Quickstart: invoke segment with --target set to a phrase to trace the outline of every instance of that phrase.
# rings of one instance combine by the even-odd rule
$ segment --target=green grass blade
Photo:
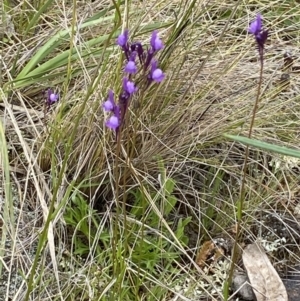
[[[47,61],[43,64],[36,68],[31,72],[27,75],[30,77],[45,72],[49,72],[49,70],[62,66],[67,64],[67,60],[69,55],[70,50],[66,50],[66,51]],[[87,45],[87,48],[91,47],[97,44],[103,45],[107,39],[108,39],[109,35],[105,35],[91,40],[87,42],[86,47]],[[80,55],[75,48],[72,51],[72,57],[71,61],[76,59],[80,56],[81,57],[87,56],[87,55],[91,54],[90,51],[83,51]],[[117,33],[113,35],[113,38],[117,36],[118,33]]]
[[[44,3],[40,9],[38,10],[30,21],[27,27],[25,33],[25,37],[29,31],[38,21],[43,12],[55,1],[53,0],[48,0],[48,1]]]
[[[21,79],[25,77],[29,72],[33,70],[35,66],[39,63],[49,54],[56,48],[64,41],[66,41],[66,39],[70,38],[71,28],[66,29],[68,30],[64,30],[59,32],[55,35],[42,47],[38,50],[38,51],[31,59],[19,74],[16,79]],[[109,16],[107,17],[101,18],[99,19],[84,23],[79,26],[75,27],[75,30],[83,29],[84,28],[97,25],[102,23],[106,21],[109,21],[113,19],[113,16]]]
[[[42,6],[34,15],[32,19],[30,21],[27,27],[23,36],[26,37],[32,27],[37,24],[38,21],[43,12],[47,10],[48,7],[52,4],[54,0],[47,0]],[[15,75],[14,74],[16,68],[16,64],[18,60],[21,47],[19,47],[13,63],[12,68],[11,74]]]
[[[300,158],[300,151],[289,148],[276,145],[245,137],[238,136],[226,134],[225,133],[225,137],[238,142],[261,149],[273,152],[280,154],[297,158]]]
[[[2,183],[2,187],[4,191],[5,195],[4,207],[3,212],[3,219],[4,225],[1,227],[2,229],[0,253],[0,257],[3,258],[6,249],[5,244],[7,239],[7,235],[9,231],[13,238],[14,236],[14,218],[13,211],[14,211],[12,194],[10,176],[10,170],[7,145],[5,135],[5,131],[2,122],[0,118],[0,166],[2,170],[2,175],[0,175],[0,178],[3,177],[1,181]],[[0,264],[0,278],[2,275],[2,271],[3,263],[1,259]]]

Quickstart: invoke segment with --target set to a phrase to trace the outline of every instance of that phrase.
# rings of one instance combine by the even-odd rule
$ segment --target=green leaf
[[[130,193],[134,196],[135,200],[135,202],[130,212],[131,214],[137,218],[138,218],[142,217],[144,213],[145,213],[148,206],[148,204],[145,200],[143,195],[141,191],[138,189],[137,191],[131,190]]]
[[[168,178],[165,184],[165,192],[167,195],[171,195],[174,190],[175,182],[173,179],[169,178]]]
[[[293,149],[272,144],[253,139],[245,137],[237,136],[228,134],[224,134],[225,137],[235,141],[261,149],[273,152],[280,154],[297,158],[300,158],[300,151],[298,150]]]
[[[188,217],[184,219],[181,218],[179,219],[177,227],[176,232],[175,234],[178,239],[179,240],[184,243],[187,244],[188,242],[188,237],[185,235],[184,230],[187,225],[191,222],[192,218],[193,217]]]
[[[172,211],[174,207],[177,202],[177,198],[173,196],[169,196],[168,198],[167,196],[167,201],[165,202],[164,213],[165,216],[168,216],[171,211]]]
[[[76,242],[76,247],[74,249],[74,254],[77,255],[82,256],[89,253],[90,249],[90,247],[84,243],[81,239],[78,238]]]

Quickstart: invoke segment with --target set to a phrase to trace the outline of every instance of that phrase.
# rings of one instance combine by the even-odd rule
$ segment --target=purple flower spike
[[[255,20],[250,24],[249,29],[248,28],[249,33],[253,34],[256,40],[259,50],[260,53],[262,53],[264,48],[264,46],[268,37],[268,30],[264,30],[262,26],[262,18],[260,14],[258,14]]]
[[[123,77],[123,87],[124,91],[125,91],[129,94],[131,94],[137,91],[137,89],[134,84],[134,83],[130,81],[125,77],[124,79]]]
[[[128,42],[129,35],[129,31],[127,29],[123,32],[125,33],[120,34],[117,39],[117,44],[121,47],[125,47]]]
[[[158,83],[162,81],[165,77],[165,75],[161,69],[157,68],[157,61],[152,59],[151,64],[150,79]]]
[[[153,52],[158,51],[163,48],[163,44],[161,40],[158,36],[158,34],[156,30],[155,29],[152,33],[151,39],[150,40],[150,44],[152,48]]]
[[[109,128],[115,130],[119,127],[120,124],[119,119],[117,116],[113,115],[106,121],[105,125]]]
[[[104,102],[103,107],[105,111],[113,111],[114,107],[115,107],[114,96],[114,92],[111,90],[109,90],[109,95],[108,99]]]

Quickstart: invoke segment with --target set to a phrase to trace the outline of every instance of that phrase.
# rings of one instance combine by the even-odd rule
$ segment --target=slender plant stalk
[[[6,140],[5,133],[5,129],[1,121],[0,122],[0,162],[2,169],[2,171],[0,175],[3,189],[5,194],[5,200],[3,206],[3,222],[1,239],[0,244],[1,246],[0,251],[0,255],[2,258],[5,254],[5,243],[9,234],[12,239],[15,239],[15,229],[14,212],[13,208],[14,208],[12,193],[10,175],[10,171],[8,153]],[[2,276],[2,272],[3,262],[0,262],[0,276]],[[2,97],[6,97],[3,94]]]
[[[121,263],[119,263],[118,254],[119,254],[118,249],[119,233],[118,229],[119,221],[119,216],[121,215],[119,201],[119,197],[120,193],[119,188],[119,179],[120,175],[119,168],[119,161],[121,150],[121,140],[122,126],[121,126],[118,133],[116,133],[117,144],[116,145],[116,156],[114,169],[115,189],[116,211],[116,215],[113,229],[112,248],[113,273],[116,280],[121,274]],[[115,23],[118,24],[118,28],[121,24],[121,19],[122,21],[121,15],[120,8],[120,0],[118,3],[114,0],[112,0],[116,10],[115,17]],[[114,290],[114,293],[110,295],[110,300],[115,300],[115,295],[119,293]],[[116,281],[116,286],[118,286],[118,281]],[[119,285],[121,285],[122,281],[119,281]],[[119,291],[121,291],[121,287],[119,287]]]
[[[238,246],[241,233],[241,227],[243,212],[243,206],[246,192],[245,188],[247,172],[247,167],[249,155],[249,147],[247,144],[246,148],[243,166],[243,174],[240,193],[240,198],[237,204],[237,219],[236,232],[234,244],[232,254],[232,262],[231,264],[228,278],[224,285],[224,300],[227,301],[229,296],[229,289],[231,285],[234,271],[236,262],[237,262],[239,255],[239,248]],[[256,115],[260,98],[262,84],[263,70],[263,52],[261,49],[260,54],[260,71],[259,80],[256,98],[253,109],[252,114],[249,131],[248,134],[248,138],[251,138],[253,130]]]

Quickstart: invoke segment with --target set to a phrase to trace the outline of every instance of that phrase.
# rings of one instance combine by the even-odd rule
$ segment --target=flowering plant
[[[108,93],[108,98],[103,104],[104,111],[112,113],[105,123],[107,127],[118,132],[123,121],[132,97],[138,90],[138,88],[134,78],[140,71],[142,74],[142,78],[146,83],[145,88],[149,87],[152,82],[159,83],[165,78],[165,74],[163,72],[158,66],[158,62],[155,58],[156,53],[164,47],[163,43],[159,37],[157,31],[153,31],[150,40],[150,47],[144,49],[143,45],[139,42],[129,43],[129,32],[127,29],[117,37],[117,44],[122,50],[125,56],[126,60],[124,68],[124,76],[122,82],[122,89],[118,97],[118,103],[116,103],[114,92],[110,89]]]
[[[260,14],[257,14],[256,18],[250,25],[248,30],[249,32],[250,33],[254,35],[258,48],[260,56],[261,61],[263,61],[263,54],[264,46],[267,40],[268,36],[268,30],[263,29],[262,22],[262,18]]]

